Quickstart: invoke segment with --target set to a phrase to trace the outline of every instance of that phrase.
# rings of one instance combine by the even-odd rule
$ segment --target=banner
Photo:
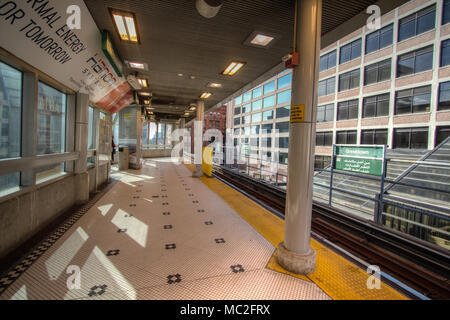
[[[118,75],[102,50],[102,34],[98,29],[88,9],[82,0],[18,0],[12,1],[0,0],[0,46],[9,52],[73,90],[89,94],[90,100],[102,108],[113,113],[133,103],[133,97],[132,90],[124,77]],[[69,29],[74,13],[80,20],[79,29]],[[119,61],[118,69],[122,68]]]

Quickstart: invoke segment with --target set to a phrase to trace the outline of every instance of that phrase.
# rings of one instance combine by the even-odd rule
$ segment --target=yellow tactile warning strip
[[[383,282],[380,290],[375,289],[369,290],[367,287],[368,274],[355,265],[321,244],[312,238],[311,245],[315,250],[317,254],[317,270],[312,274],[306,277],[293,274],[283,269],[278,263],[276,259],[276,254],[271,258],[267,266],[268,269],[290,275],[295,277],[314,282],[333,299],[338,300],[406,300],[407,298]],[[284,221],[234,189],[214,178],[202,177],[201,181],[228,203],[228,204],[276,248],[283,240],[284,230]],[[193,165],[185,164],[192,171]]]

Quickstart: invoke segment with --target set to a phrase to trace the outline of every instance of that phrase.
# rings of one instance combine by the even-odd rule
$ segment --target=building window
[[[240,115],[241,113],[241,107],[236,107],[234,110],[234,115]]]
[[[242,96],[238,96],[240,97],[235,98],[235,105],[243,104],[242,103]]]
[[[255,125],[251,127],[251,134],[254,135],[258,135],[260,132],[260,125]]]
[[[440,83],[439,88],[439,100],[438,109],[439,111],[446,110],[450,110],[450,81],[446,82]]]
[[[315,156],[315,170],[319,170],[327,168],[331,163],[331,157],[329,156]]]
[[[433,45],[405,54],[399,56],[397,66],[397,77],[400,77],[421,72],[432,69],[433,63]]]
[[[265,85],[264,86],[264,95],[268,94],[275,91],[275,81],[271,81],[273,82],[270,82]]]
[[[361,133],[361,144],[364,145],[387,145],[388,130],[386,129],[382,129],[378,130],[363,130]]]
[[[390,93],[364,98],[363,103],[363,118],[377,117],[384,116],[389,116],[389,107]]]
[[[364,67],[364,85],[368,85],[373,83],[377,83],[382,81],[389,80],[391,77],[391,59],[388,59],[383,61]]]
[[[396,115],[412,113],[425,112],[430,112],[431,90],[431,86],[425,86],[417,88],[404,90],[396,92],[396,98],[395,113]]]
[[[317,108],[317,122],[332,122],[334,119],[334,104],[327,104],[329,105],[319,106]]]
[[[443,7],[443,14],[442,23],[443,25],[449,22],[450,22],[450,0],[444,0]]]
[[[262,105],[262,100],[256,100],[258,101],[254,101],[252,104],[252,111],[256,111],[261,109]]]
[[[338,103],[338,113],[337,120],[339,121],[344,120],[357,119],[358,117],[359,101],[360,100],[356,99],[354,100],[346,101]]]
[[[358,39],[340,48],[340,64],[350,61],[357,58],[361,56],[362,40]]]
[[[289,147],[289,137],[283,137],[278,139],[279,143],[278,147],[282,149],[288,149]]]
[[[267,121],[275,119],[274,118],[274,111],[272,110],[267,111],[263,112],[263,121]]]
[[[441,49],[441,56],[440,67],[444,67],[445,66],[450,65],[450,39],[447,40],[443,41],[442,40]]]
[[[260,113],[255,113],[257,114],[253,114],[252,117],[252,123],[257,123],[261,122],[262,114]]]
[[[446,139],[450,136],[450,126],[447,126],[443,127],[437,127],[436,130],[436,147],[440,145]]]
[[[277,104],[281,104],[290,103],[291,99],[291,90],[287,90],[277,94]]]
[[[271,95],[273,96],[270,96],[266,98],[264,98],[263,103],[263,108],[267,108],[272,107],[275,105],[275,95]]]
[[[263,124],[262,127],[262,134],[271,134],[273,129],[273,124]]]
[[[261,147],[264,148],[271,148],[272,146],[272,138],[262,138],[261,141]]]
[[[250,91],[246,93],[243,96],[243,101],[244,103],[250,101],[252,98],[252,92]]]
[[[340,75],[339,76],[339,92],[342,91],[351,89],[359,87],[360,83],[360,71],[359,69],[344,73]]]
[[[245,104],[247,105],[243,105],[242,108],[242,112],[243,114],[251,112],[251,104]]]
[[[366,36],[366,54],[379,50],[392,44],[393,40],[393,24],[391,24],[385,27],[384,27],[379,30],[372,33]]]
[[[292,73],[290,73],[284,76],[279,78],[278,81],[278,90],[291,86],[292,82]]]
[[[337,133],[336,140],[336,144],[347,145],[353,145],[357,143],[357,131],[338,131]]]
[[[333,78],[326,79],[319,82],[318,95],[319,97],[324,96],[325,96],[336,93],[335,92],[336,83],[335,77],[331,77]]]
[[[328,53],[320,57],[320,72],[327,70],[336,66],[336,50],[333,51]]]
[[[258,98],[262,96],[262,87],[260,87],[254,90],[253,91],[253,99],[254,99]]]
[[[285,106],[287,107],[282,107],[277,109],[277,114],[276,112],[277,118],[278,119],[283,118],[290,117],[290,106]]]
[[[428,128],[424,127],[425,128],[416,128],[394,129],[394,148],[399,149],[428,149]]]
[[[252,129],[248,126],[246,127],[244,127],[243,130],[244,130],[243,133],[245,136],[249,136],[250,134],[250,130]]]
[[[234,121],[234,125],[237,126],[241,124],[240,119],[241,118],[235,118]]]
[[[423,33],[434,28],[435,26],[435,5],[426,8],[408,16],[404,18],[399,21],[399,31],[398,40],[399,42]]]
[[[333,144],[333,132],[317,132],[316,135],[316,146],[332,146]]]
[[[234,130],[234,134],[235,136],[239,136],[241,132],[241,130],[242,129],[238,128]]]
[[[279,133],[287,133],[289,132],[289,128],[290,122],[279,122],[281,123],[276,123],[276,129],[277,129]]]

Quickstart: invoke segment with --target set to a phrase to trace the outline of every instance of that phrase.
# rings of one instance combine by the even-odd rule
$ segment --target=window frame
[[[349,100],[338,102],[337,107],[337,114],[336,121],[342,121],[353,120],[358,119],[359,115],[359,99],[352,99],[350,100]],[[352,118],[349,118],[350,114],[350,107],[354,107],[354,104],[350,105],[350,103],[354,103],[355,101],[357,102],[356,106],[357,110],[357,114],[356,117]],[[340,115],[340,109],[341,107],[345,107],[347,109],[346,112],[347,117],[345,119],[341,119],[339,115]]]
[[[393,59],[390,58],[374,63],[370,65],[364,66],[364,76],[363,85],[365,86],[374,84],[379,83],[385,81],[391,80],[392,76],[392,60]],[[367,78],[368,78],[367,74],[370,70],[375,68],[376,66],[376,82],[367,82]],[[384,73],[379,71],[385,66],[389,65],[387,66],[389,66],[389,77],[385,79],[381,79],[381,74],[383,74]]]
[[[393,45],[394,33],[394,28],[393,23],[389,24],[390,25],[385,26],[378,30],[366,35],[365,40],[365,55],[378,51],[391,45]],[[376,34],[377,35],[378,43],[377,49],[370,51],[366,50],[368,49],[367,41],[368,43],[368,37]],[[392,34],[390,44],[381,47],[381,36],[387,32],[391,32]]]
[[[432,70],[433,70],[434,56],[434,44],[433,44],[402,54],[397,57],[397,67],[396,78],[401,78],[407,76],[414,75],[418,73],[425,72]],[[417,58],[426,54],[430,54],[431,52],[431,68],[419,71],[416,71],[417,67]],[[400,64],[402,57],[404,61],[408,60],[412,58],[413,60],[413,71],[410,73],[400,75],[400,67],[399,62]],[[431,51],[428,50],[431,49]]]
[[[398,27],[397,42],[401,42],[412,38],[436,28],[436,3],[433,4],[425,8],[419,10],[407,16],[400,19],[399,19],[398,23]],[[417,29],[418,19],[432,12],[434,11],[434,27],[430,29],[424,31],[420,33],[417,33]],[[401,39],[400,38],[401,26],[405,24],[411,22],[409,21],[414,21],[414,34],[411,36]],[[428,12],[424,12],[427,11],[428,9]],[[435,10],[430,10],[433,9]]]
[[[344,45],[339,48],[339,65],[352,61],[362,56],[362,38],[359,38],[355,40]],[[344,56],[342,51],[348,48],[350,47],[350,56],[349,60],[347,60],[343,61],[342,57]],[[360,53],[355,56],[353,56],[353,48],[357,46],[359,43],[360,48],[359,52]]]

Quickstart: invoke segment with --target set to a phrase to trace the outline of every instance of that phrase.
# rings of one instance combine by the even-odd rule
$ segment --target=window
[[[288,117],[290,117],[290,106],[285,106],[287,107],[282,107],[277,109],[277,119]]]
[[[268,111],[263,112],[263,121],[267,121],[275,119],[274,118],[274,111],[272,110]]]
[[[95,111],[93,107],[89,107],[89,113],[88,136],[88,150],[96,149],[95,148],[95,141],[94,143],[95,137],[95,127],[96,123],[95,118]]]
[[[443,67],[449,65],[450,65],[450,39],[447,40],[443,41],[442,40],[441,49],[441,57],[440,66]]]
[[[450,22],[450,0],[444,0],[443,7],[443,12],[442,23],[443,25],[449,22]]]
[[[251,129],[251,133],[252,135],[256,135],[260,133],[260,125],[255,125],[257,126],[252,126]]]
[[[276,129],[277,129],[279,133],[287,133],[289,132],[289,128],[290,122],[279,122],[281,123],[276,123]]]
[[[446,110],[450,110],[450,81],[446,82],[440,83],[439,88],[439,98],[438,109],[439,111]]]
[[[398,42],[402,41],[420,34],[432,29],[435,27],[435,4],[429,7],[419,11],[404,18],[399,21],[399,29]]]
[[[396,99],[395,114],[397,115],[411,113],[426,112],[430,112],[431,90],[431,86],[425,86],[417,88],[404,90],[396,92]]]
[[[358,118],[359,100],[355,99],[356,100],[352,100],[338,103],[338,109],[337,120],[339,121],[343,120],[356,119]]]
[[[253,91],[253,99],[254,99],[258,98],[262,96],[262,87],[260,87],[254,90]]]
[[[251,116],[249,115],[242,117],[242,121],[241,124],[249,124],[251,119]]]
[[[239,136],[241,132],[241,130],[242,129],[238,128],[234,130],[234,134],[235,136]]]
[[[347,145],[353,145],[357,143],[357,131],[341,131],[337,132],[336,140],[336,144]]]
[[[315,170],[320,169],[324,169],[328,167],[331,163],[331,157],[329,156],[315,156]]]
[[[271,81],[273,82],[268,83],[265,85],[264,86],[264,95],[268,94],[275,91],[275,81]]]
[[[258,100],[252,103],[252,111],[260,110],[262,105],[262,100]]]
[[[320,72],[327,70],[336,66],[336,50],[333,51],[328,53],[320,57],[320,64],[319,68]]]
[[[400,77],[432,69],[433,63],[433,46],[429,46],[406,54],[399,55],[397,65],[397,77]]]
[[[234,110],[234,115],[240,115],[241,113],[241,107],[236,107]]]
[[[284,149],[288,149],[289,147],[289,137],[281,137],[283,138],[279,138],[279,143],[278,147]]]
[[[329,105],[319,106],[317,108],[317,122],[332,122],[334,119],[334,104],[327,104]]]
[[[0,63],[0,126],[1,130],[0,143],[0,159],[16,158],[21,156],[21,143],[22,89],[22,73],[19,71],[1,62]],[[18,188],[20,184],[20,173],[13,173],[0,176],[0,193],[14,188]]]
[[[234,121],[234,125],[237,126],[241,124],[240,122],[240,118],[235,118]]]
[[[364,145],[387,145],[388,130],[386,129],[383,129],[379,130],[365,130],[361,132],[361,144]]]
[[[428,149],[428,128],[416,128],[394,129],[394,148],[399,149]]]
[[[288,163],[288,154],[286,153],[280,153],[279,156],[279,163],[282,164],[287,165]]]
[[[252,129],[248,126],[246,127],[244,127],[243,130],[244,130],[243,134],[246,136],[250,135],[250,129]]]
[[[340,75],[339,76],[339,91],[342,91],[351,89],[359,87],[360,83],[360,71],[359,69],[344,73]]]
[[[324,96],[330,95],[335,93],[335,89],[336,85],[335,81],[335,77],[331,77],[333,78],[326,79],[319,82],[318,95],[319,97]]]
[[[436,147],[442,143],[446,139],[450,136],[450,126],[447,126],[443,127],[437,127],[436,130]]]
[[[370,97],[364,98],[363,103],[363,118],[377,117],[384,116],[389,116],[389,107],[390,93]]]
[[[332,146],[333,144],[333,132],[317,132],[316,135],[316,145],[319,146]]]
[[[262,133],[265,134],[271,134],[273,129],[273,124],[263,124],[262,127]]]
[[[291,86],[292,82],[292,73],[290,73],[284,76],[279,78],[278,81],[278,90]]]
[[[252,98],[252,92],[250,91],[246,93],[243,96],[243,102],[247,102],[251,100]]]
[[[271,96],[270,96],[264,99],[263,106],[263,108],[267,108],[272,107],[275,105],[275,96],[273,95]]]
[[[365,67],[364,72],[364,85],[368,85],[373,83],[377,83],[382,81],[389,80],[391,77],[391,59],[388,59]]]
[[[247,104],[243,106],[242,107],[242,113],[247,113],[251,112],[251,104]]]
[[[252,117],[252,123],[257,123],[261,122],[262,114],[260,113],[255,113],[257,114],[253,114]]]
[[[350,61],[357,58],[361,56],[361,46],[362,42],[360,38],[340,48],[340,64]]]
[[[280,93],[278,93],[277,98],[277,104],[279,104],[290,103],[291,99],[291,90],[287,90]]]
[[[272,146],[272,138],[262,138],[261,141],[261,147],[266,148],[271,148]]]
[[[242,103],[242,96],[238,96],[240,97],[235,98],[235,105],[243,104]]]
[[[378,30],[366,36],[366,54],[373,52],[388,46],[392,44],[393,40],[393,24],[391,24]]]

